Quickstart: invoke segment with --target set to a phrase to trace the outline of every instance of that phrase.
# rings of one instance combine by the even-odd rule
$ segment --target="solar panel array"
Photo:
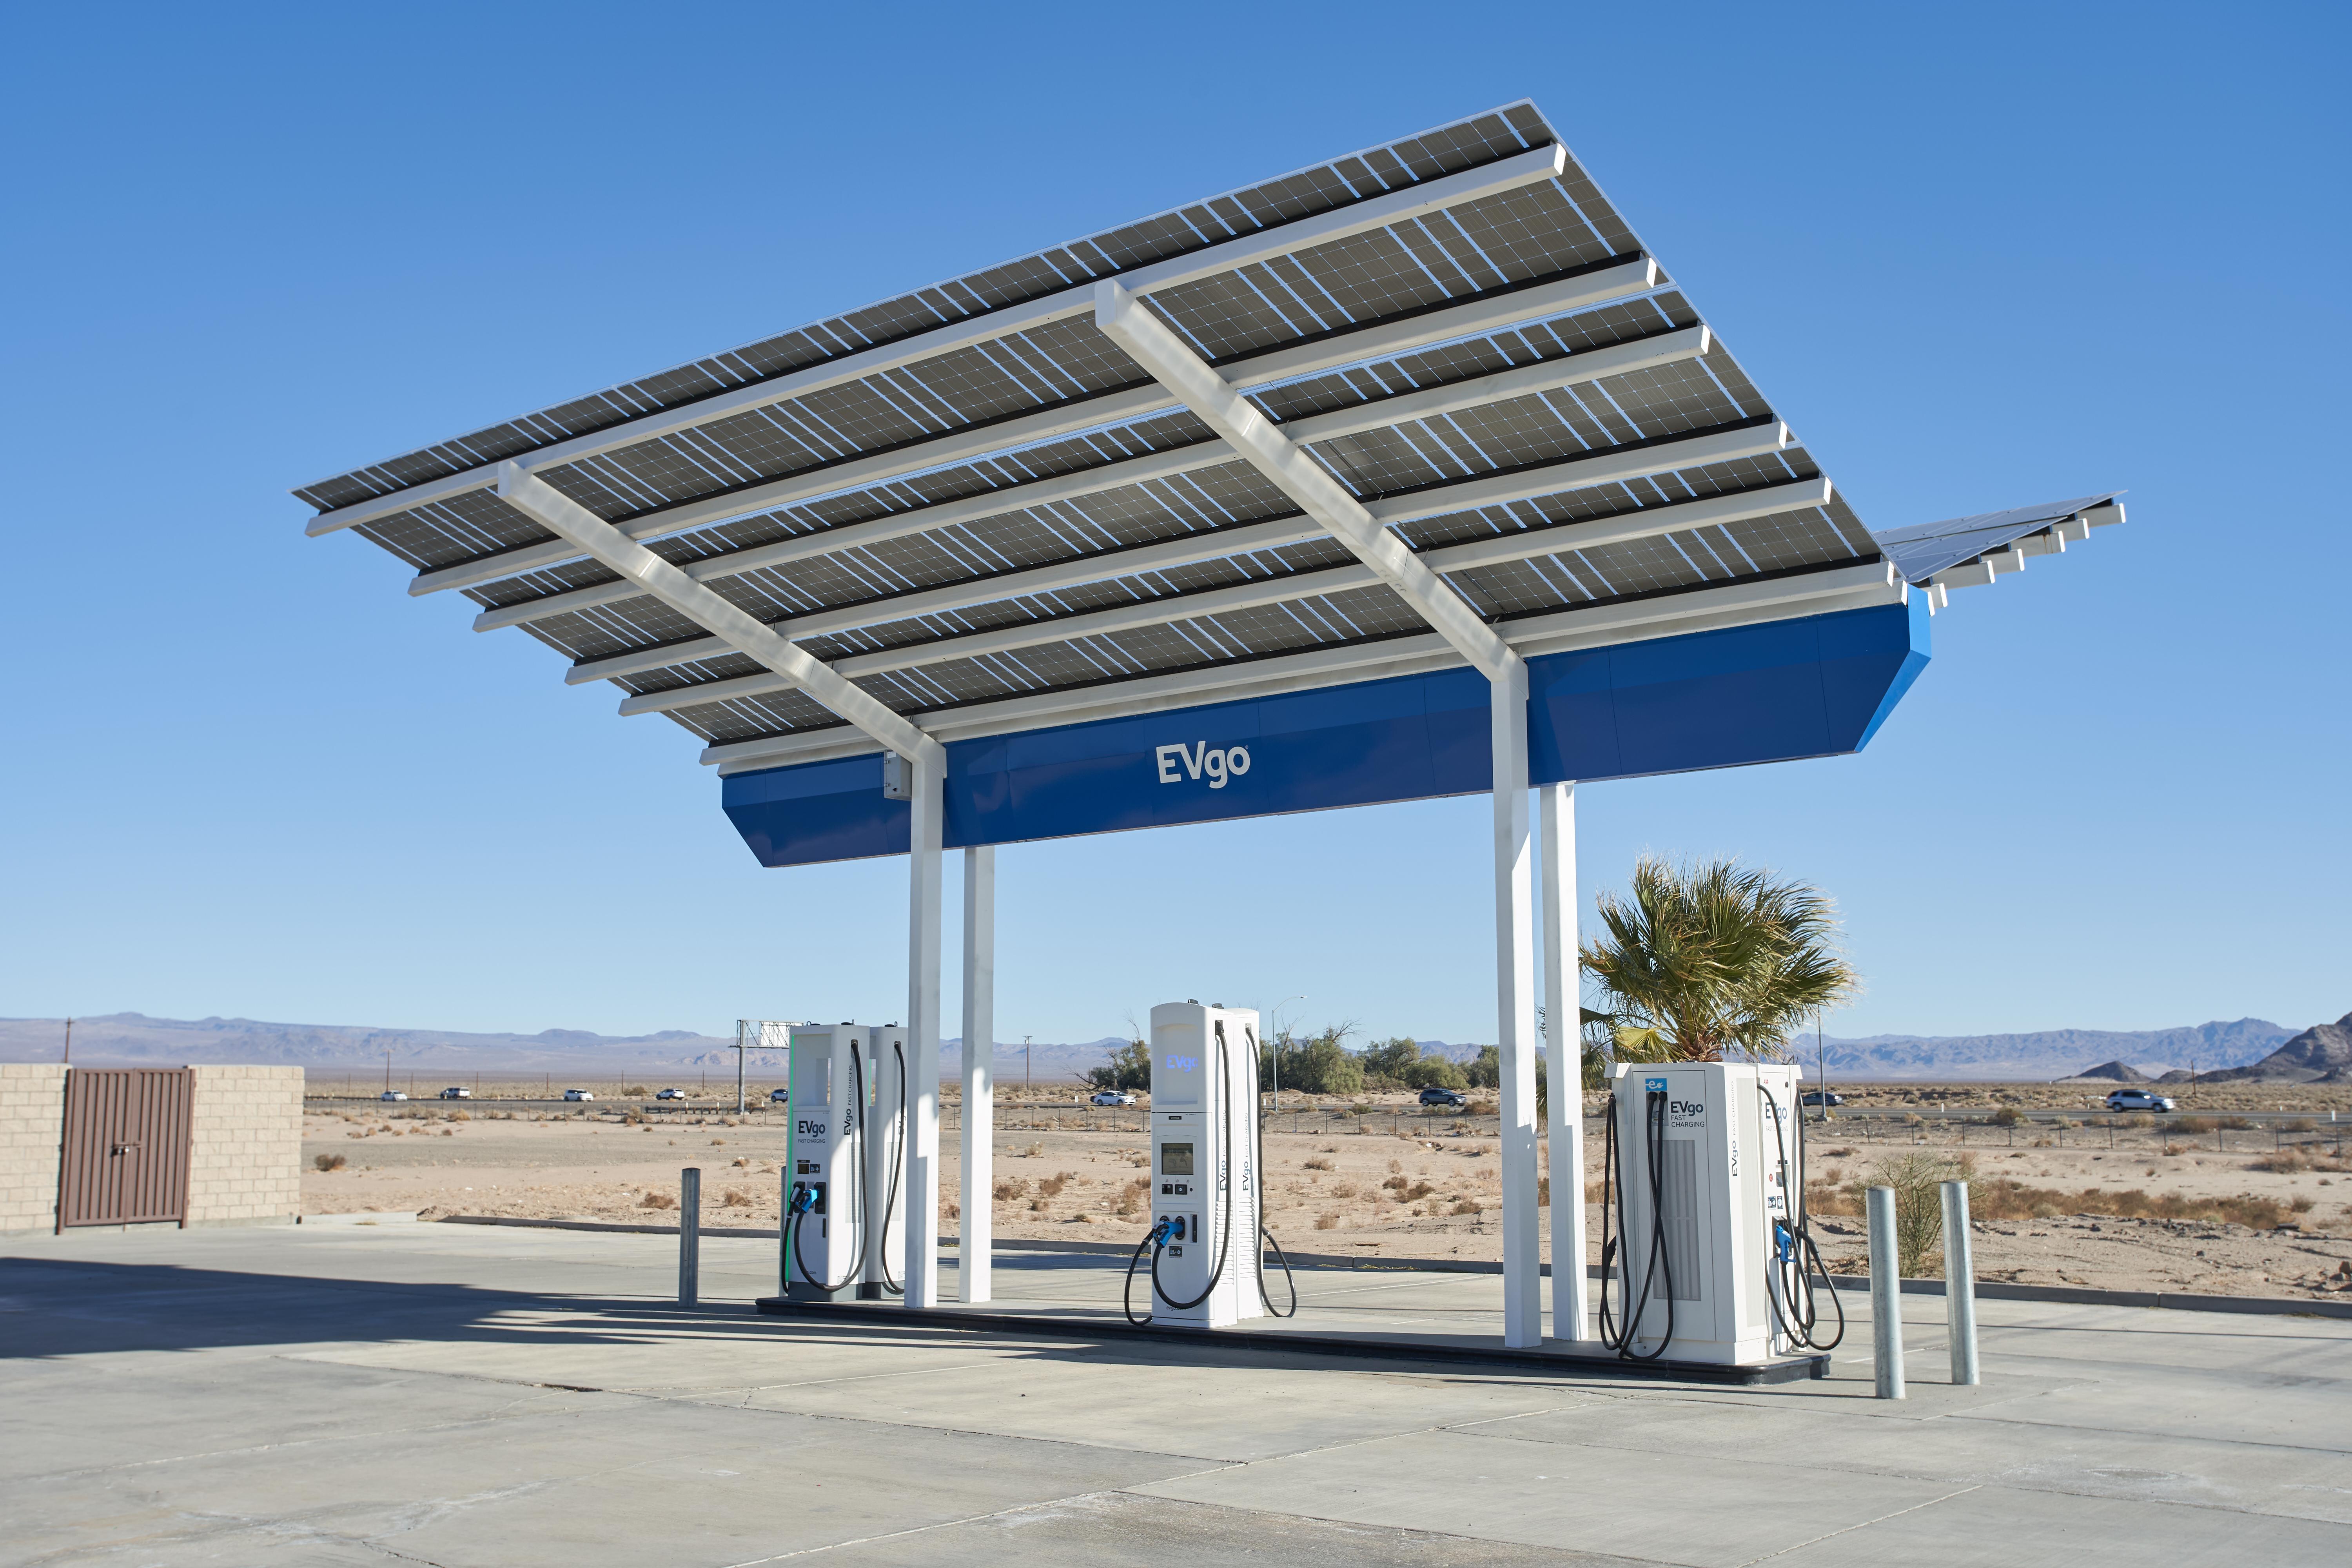
[[[1094,280],[1227,249],[1444,180],[1471,188],[1433,210],[1224,267],[1150,291],[1148,305],[1499,628],[1577,626],[1579,613],[1822,574],[1879,561],[1879,546],[1571,155],[1557,176],[1480,190],[1478,174],[1558,142],[1535,107],[1523,102],[814,324],[298,489],[319,511],[312,532],[349,526],[418,570],[415,592],[457,589],[481,605],[480,628],[519,626],[572,661],[570,679],[613,679],[628,712],[663,712],[732,764],[814,754],[810,742],[859,742],[832,712],[498,499],[494,466],[510,458],[926,728],[1055,693],[1088,692],[1101,713],[1193,674],[1188,690],[1297,668],[1358,679],[1433,655],[1423,620],[1097,330],[1083,301]]]

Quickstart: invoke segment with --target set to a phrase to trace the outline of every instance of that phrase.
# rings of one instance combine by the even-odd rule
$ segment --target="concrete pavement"
[[[773,1242],[706,1237],[703,1308],[674,1307],[675,1242],[657,1237],[426,1225],[68,1235],[0,1247],[0,1563],[747,1564],[814,1554],[846,1563],[1213,1563],[1284,1557],[1299,1563],[1991,1563],[2352,1562],[2352,1327],[2340,1322],[2011,1302],[1981,1302],[1983,1387],[1945,1384],[1939,1300],[1906,1297],[1911,1399],[1871,1400],[1867,1326],[1856,1325],[1826,1381],[1751,1389],[1640,1384],[1505,1369],[1332,1362],[1257,1343],[1212,1349],[754,1316],[749,1300],[774,1289]],[[1301,1275],[1307,1316],[1454,1331],[1493,1312],[1494,1276],[1317,1270]],[[1003,1253],[999,1294],[1060,1305],[1115,1300],[1118,1277],[1101,1258]]]

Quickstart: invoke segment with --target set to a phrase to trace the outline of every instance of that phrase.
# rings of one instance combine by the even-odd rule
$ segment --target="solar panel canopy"
[[[317,534],[349,528],[415,569],[411,593],[459,592],[478,605],[477,629],[520,628],[563,655],[571,682],[613,681],[625,714],[662,715],[701,741],[703,760],[730,774],[877,752],[877,743],[805,689],[500,496],[501,465],[527,473],[942,741],[1467,667],[1415,606],[1097,324],[1097,284],[1113,279],[1516,650],[1528,657],[1904,602],[1912,586],[1958,585],[2118,510],[2112,496],[1874,538],[1706,321],[1528,102],[1524,101],[1047,249],[300,488]]]

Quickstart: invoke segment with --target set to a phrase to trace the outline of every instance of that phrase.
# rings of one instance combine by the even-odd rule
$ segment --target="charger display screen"
[[[1160,1144],[1160,1169],[1163,1175],[1191,1175],[1195,1173],[1194,1156],[1194,1143],[1188,1142],[1164,1142]]]

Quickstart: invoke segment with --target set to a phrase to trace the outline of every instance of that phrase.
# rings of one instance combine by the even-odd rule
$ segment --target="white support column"
[[[906,1027],[910,1055],[911,1121],[907,1166],[908,1208],[905,1231],[904,1303],[909,1309],[928,1309],[938,1305],[940,1092],[943,865],[943,750],[934,743],[931,755],[904,759],[911,784],[909,986]]]
[[[1513,668],[1491,679],[1491,713],[1499,1056],[1501,1071],[1501,1170],[1503,1192],[1505,1345],[1517,1348],[1537,1347],[1543,1338],[1535,1113],[1533,948],[1527,714],[1528,686],[1525,665],[1515,662]]]
[[[1591,1286],[1587,1275],[1580,977],[1573,783],[1543,785],[1538,790],[1544,979],[1549,1087],[1549,1174],[1552,1197],[1550,1224],[1552,1338],[1570,1342],[1588,1337]]]
[[[992,1300],[992,1077],[995,872],[993,846],[966,847],[963,854],[963,991],[961,1018],[962,1091],[959,1279],[961,1301],[971,1305]]]

